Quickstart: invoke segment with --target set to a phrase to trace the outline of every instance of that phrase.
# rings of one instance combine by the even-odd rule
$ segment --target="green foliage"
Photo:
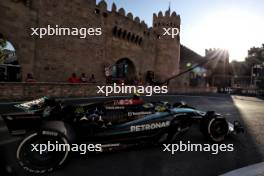
[[[7,42],[4,38],[0,38],[0,64],[3,64],[5,60],[6,56],[3,51],[6,46],[7,46]]]
[[[258,64],[263,64],[264,62],[264,45],[263,43],[261,47],[255,47],[251,48],[248,52],[248,57],[246,59],[246,63],[251,66]]]
[[[5,39],[1,38],[0,39],[0,50],[3,50],[7,45],[7,41]]]

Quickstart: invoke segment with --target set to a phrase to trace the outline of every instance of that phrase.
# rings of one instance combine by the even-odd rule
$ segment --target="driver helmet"
[[[140,99],[140,94],[136,92],[133,94],[133,99]]]

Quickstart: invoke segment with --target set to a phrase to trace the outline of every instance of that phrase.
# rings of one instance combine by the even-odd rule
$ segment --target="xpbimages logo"
[[[124,85],[124,83],[120,84],[122,85],[117,85],[115,82],[113,85],[101,86],[97,86],[98,89],[97,94],[105,94],[103,95],[108,96],[111,94],[131,94],[133,93],[146,94],[146,96],[151,96],[154,94],[164,94],[168,93],[168,87],[166,86],[136,86]]]
[[[97,28],[89,27],[91,28],[81,27],[61,27],[58,25],[53,26],[49,25],[47,27],[35,28],[31,28],[31,36],[36,36],[40,38],[42,38],[45,36],[77,36],[82,39],[87,38],[87,34],[89,36],[98,36],[102,35],[102,30],[101,28]]]
[[[41,155],[46,152],[56,152],[67,151],[78,152],[83,155],[84,154],[85,154],[88,152],[101,152],[102,150],[102,145],[100,144],[64,144],[60,143],[57,141],[54,143],[53,143],[50,141],[46,142],[48,143],[38,144],[31,144],[31,151],[34,152],[39,152]]]
[[[214,155],[219,153],[220,152],[230,152],[234,151],[234,145],[232,144],[196,144],[192,143],[189,141],[186,142],[188,143],[184,143],[183,141],[180,141],[179,144],[163,144],[163,152],[168,152],[172,154],[173,155],[177,152],[209,152]]]
[[[180,30],[177,28],[163,28],[164,31],[163,36],[171,36],[171,38],[175,38],[178,34],[179,36]]]

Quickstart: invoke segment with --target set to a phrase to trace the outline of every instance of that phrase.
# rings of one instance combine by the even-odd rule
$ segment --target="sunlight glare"
[[[206,19],[202,20],[202,27],[198,29],[202,32],[204,38],[200,38],[200,41],[202,41],[204,46],[208,48],[221,48],[229,50],[231,60],[243,60],[247,56],[247,52],[250,46],[256,46],[261,45],[260,37],[263,37],[257,35],[261,33],[261,30],[263,30],[264,26],[259,23],[262,21],[259,17],[249,12],[242,11],[238,10],[225,10],[227,11],[222,11],[211,13]]]

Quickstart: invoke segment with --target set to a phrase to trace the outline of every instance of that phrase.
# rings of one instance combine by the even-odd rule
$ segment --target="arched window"
[[[135,37],[134,33],[131,38],[131,42],[134,42]]]
[[[135,78],[136,68],[134,64],[130,59],[126,58],[120,58],[113,67],[112,70],[112,81],[116,82],[123,81],[127,84],[133,84],[133,79]]]
[[[120,28],[117,33],[117,36],[120,37],[121,37],[122,31]]]
[[[116,36],[117,34],[117,29],[116,25],[113,29],[113,35]]]
[[[127,34],[127,33],[126,29],[123,33],[123,34],[122,38],[125,39]]]
[[[96,8],[95,10],[95,14],[100,14],[100,10]]]
[[[129,32],[127,36],[127,40],[130,41],[131,33]]]
[[[139,41],[139,45],[143,44],[142,43],[142,38],[140,38]]]
[[[136,36],[135,41],[136,44],[138,44],[138,42],[139,36]]]

